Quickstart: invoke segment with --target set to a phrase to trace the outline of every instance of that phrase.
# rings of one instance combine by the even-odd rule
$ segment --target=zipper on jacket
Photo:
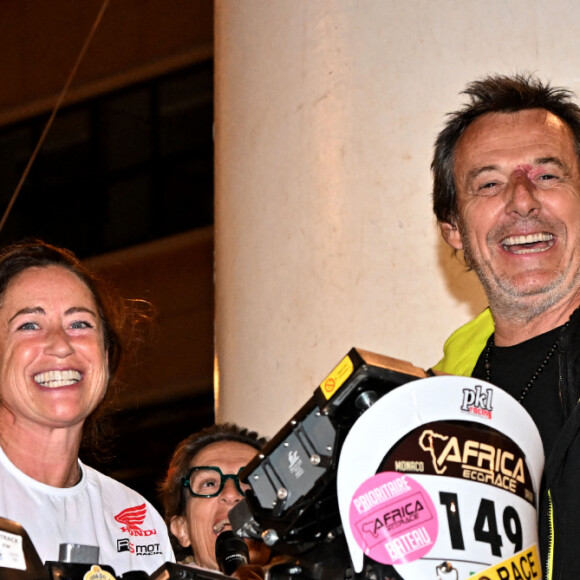
[[[548,533],[548,552],[546,562],[546,580],[551,580],[552,576],[553,568],[554,537],[553,514],[553,507],[551,495],[551,491],[548,489],[548,524],[549,528]]]

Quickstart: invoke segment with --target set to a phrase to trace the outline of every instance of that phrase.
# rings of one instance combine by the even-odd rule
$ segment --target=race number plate
[[[541,577],[542,573],[537,551],[537,495],[544,461],[542,442],[533,420],[518,402],[502,390],[488,383],[465,377],[441,376],[410,382],[385,395],[360,417],[350,430],[342,448],[338,466],[337,481],[340,512],[355,569],[360,572],[365,556],[383,564],[393,566],[405,580],[436,578],[496,578]]]

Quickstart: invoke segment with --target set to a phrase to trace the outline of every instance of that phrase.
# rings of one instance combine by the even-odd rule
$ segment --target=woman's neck
[[[0,407],[0,445],[6,455],[17,468],[30,477],[42,483],[55,487],[72,487],[80,480],[81,472],[78,462],[78,454],[82,433],[82,425],[64,428],[52,428],[40,426],[36,423],[29,423],[15,421],[13,416]]]

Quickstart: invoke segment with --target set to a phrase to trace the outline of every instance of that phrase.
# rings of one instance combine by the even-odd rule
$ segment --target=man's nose
[[[525,173],[518,172],[511,176],[510,181],[506,190],[506,207],[505,209],[507,213],[516,213],[522,217],[526,217],[535,212],[539,212],[541,208],[541,203],[538,194],[538,189]]]

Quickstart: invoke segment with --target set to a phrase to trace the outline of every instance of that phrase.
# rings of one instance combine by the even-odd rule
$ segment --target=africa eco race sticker
[[[428,553],[436,542],[438,531],[437,512],[431,499],[425,489],[410,476],[394,472],[381,472],[371,477],[361,484],[352,498],[349,516],[351,529],[357,542],[365,554],[376,561],[385,564],[400,564],[415,561]]]
[[[21,536],[4,531],[0,531],[0,567],[22,570],[26,570],[26,564],[23,549]]]
[[[539,579],[542,577],[541,568],[537,547],[534,545],[527,549],[523,550],[507,560],[493,566],[476,575],[470,576],[469,580],[510,580]]]
[[[99,565],[93,565],[90,570],[83,576],[83,580],[115,580],[114,576],[105,570],[101,569]]]
[[[380,465],[379,470],[418,473],[422,475],[436,475],[467,480],[493,486],[511,493],[534,505],[535,497],[532,482],[522,449],[507,437],[489,426],[469,422],[447,421],[436,421],[424,424],[411,431],[392,448]]]
[[[354,366],[348,355],[347,354],[320,385],[320,389],[327,400],[329,400],[334,394],[343,384],[346,380],[353,372]]]

